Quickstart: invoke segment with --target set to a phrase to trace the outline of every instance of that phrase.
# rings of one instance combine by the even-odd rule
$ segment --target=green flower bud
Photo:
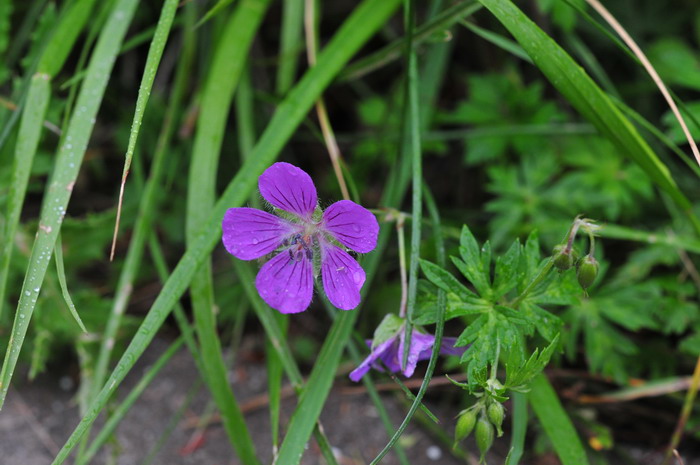
[[[458,442],[466,438],[470,435],[474,428],[477,420],[477,409],[469,409],[461,412],[456,425],[455,430],[455,442]]]
[[[500,402],[494,401],[489,406],[487,410],[487,414],[488,418],[492,424],[496,427],[498,437],[502,437],[503,433],[501,426],[505,415],[505,410],[503,406]]]
[[[595,258],[589,254],[588,254],[579,261],[577,265],[577,276],[580,286],[585,289],[591,286],[597,276],[599,268],[599,264]]]
[[[572,267],[575,262],[577,258],[576,253],[573,249],[567,251],[565,245],[561,244],[554,247],[553,252],[553,257],[554,265],[557,269],[561,271],[565,271]]]
[[[485,463],[485,455],[492,445],[494,438],[494,429],[490,421],[483,415],[481,415],[475,427],[475,437],[477,445],[481,454],[480,458],[480,462]]]

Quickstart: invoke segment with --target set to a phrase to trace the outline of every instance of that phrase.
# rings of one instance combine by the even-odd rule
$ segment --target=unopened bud
[[[455,442],[461,441],[469,436],[473,430],[475,426],[477,419],[477,409],[470,409],[462,412],[457,422],[455,429]]]
[[[480,462],[484,463],[486,453],[490,448],[494,439],[494,428],[490,421],[483,415],[481,415],[475,427],[475,437],[477,445],[481,454],[480,458]]]
[[[495,427],[497,431],[497,436],[500,437],[503,435],[502,426],[503,418],[504,420],[505,410],[503,406],[500,402],[494,401],[489,406],[487,410],[487,416],[490,421]]]
[[[561,244],[554,247],[553,254],[553,263],[555,267],[561,271],[565,271],[572,267],[576,260],[576,252],[572,249],[567,250],[565,245]]]
[[[585,289],[591,286],[595,280],[597,276],[599,268],[599,264],[595,258],[589,254],[588,254],[579,261],[577,265],[577,276],[580,286]]]

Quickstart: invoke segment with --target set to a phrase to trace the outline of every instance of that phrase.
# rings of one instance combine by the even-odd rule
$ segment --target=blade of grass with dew
[[[386,21],[398,5],[398,0],[364,0],[351,14],[320,54],[317,65],[308,71],[280,104],[249,158],[226,188],[207,220],[203,223],[196,240],[189,246],[158,296],[102,390],[54,460],[53,465],[61,464],[105,405],[107,401],[146,348],[178,299],[183,295],[199,266],[211,252],[220,239],[220,222],[226,210],[242,204],[252,191],[260,174],[273,162],[320,94],[355,53]],[[399,182],[394,182],[385,204],[394,206],[398,201],[405,176],[401,175]],[[352,327],[356,312],[348,312],[349,316],[341,323]],[[386,235],[380,236],[380,250],[386,242]],[[377,260],[368,257],[368,261],[376,268]]]
[[[40,138],[50,98],[50,80],[62,67],[79,34],[82,30],[95,0],[81,0],[72,4],[62,16],[37,65],[37,73],[32,76],[27,93],[27,97],[21,119],[13,167],[12,183],[8,197],[8,212],[6,217],[5,228],[1,236],[4,240],[0,254],[0,319],[3,312],[3,305],[15,231],[20,220],[20,215],[25,196],[31,168]]]
[[[109,439],[128,412],[165,365],[169,362],[173,355],[182,347],[184,340],[182,336],[175,341],[168,348],[144,374],[137,384],[111,414],[104,425],[81,458],[76,461],[76,465],[84,465],[88,464],[99,450]]]
[[[542,427],[546,433],[563,465],[585,465],[589,463],[582,443],[570,419],[550,383],[544,375],[540,373],[531,383],[531,390],[528,395],[528,399]]]
[[[678,187],[666,167],[658,158],[634,127],[614,105],[607,96],[563,49],[525,15],[509,0],[479,0],[511,33],[533,60],[535,64],[550,82],[562,93],[572,106],[617,147],[644,170],[658,187],[667,193],[670,197],[685,213],[697,231],[700,231],[700,222],[691,210],[692,205]]]
[[[100,104],[111,72],[118,48],[125,34],[137,4],[136,0],[119,0],[102,32],[92,56],[87,76],[77,101],[76,110],[72,117],[63,143],[59,148],[54,170],[44,199],[39,221],[39,230],[33,246],[28,268],[23,285],[8,348],[0,375],[0,409],[3,405],[35,305],[35,295],[40,290],[70,197],[72,188],[76,180]]]
[[[197,238],[198,228],[206,218],[214,203],[218,163],[222,142],[234,92],[246,64],[249,49],[271,0],[240,0],[226,24],[214,54],[213,60],[203,92],[189,171],[186,226],[187,243],[191,243]],[[223,358],[222,348],[216,328],[215,305],[211,264],[207,259],[192,280],[190,292],[196,331],[198,337],[207,383],[219,410],[227,433],[242,462],[246,464],[259,463],[255,453],[254,445],[238,403],[228,381],[227,367]]]
[[[304,0],[283,0],[283,6],[281,32],[276,80],[276,92],[278,96],[282,96],[291,88],[297,71],[299,54],[303,49],[302,30],[304,6]]]
[[[80,328],[84,333],[88,333],[76,309],[69,292],[67,286],[62,250],[61,236],[59,233],[54,252],[55,252],[54,257],[56,265],[58,279],[62,294],[66,304],[71,314]]]
[[[175,0],[165,0],[162,7],[161,12],[153,38],[150,43],[148,54],[139,90],[125,158],[117,208],[117,212],[110,256],[110,260],[113,260],[114,256],[122,208],[124,190],[136,144],[154,80],[168,39],[179,1]]]
[[[512,392],[511,395],[513,408],[512,417],[512,427],[511,446],[506,460],[505,465],[518,465],[523,453],[527,428],[528,417],[527,398],[525,394],[518,392]]]
[[[402,53],[405,48],[406,38],[396,39],[392,43],[347,67],[338,77],[338,81],[342,82],[357,79],[402,57]],[[416,29],[413,39],[416,45],[426,42],[436,33],[448,28],[463,18],[470,16],[482,8],[477,2],[463,1],[447,9],[425,24]]]
[[[27,98],[25,110],[23,111],[17,139],[12,171],[12,180],[7,199],[7,210],[2,238],[4,243],[0,246],[0,318],[3,312],[9,268],[15,242],[14,237],[20,220],[20,216],[29,179],[31,168],[40,138],[47,106],[50,99],[50,87],[48,74],[35,74],[32,79]]]

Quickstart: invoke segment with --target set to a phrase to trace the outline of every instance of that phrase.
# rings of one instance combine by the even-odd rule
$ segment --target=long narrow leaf
[[[47,189],[39,221],[39,230],[33,246],[28,268],[24,282],[8,348],[0,375],[0,409],[4,403],[10,383],[36,302],[36,294],[40,291],[53,250],[87,146],[109,77],[120,45],[123,39],[137,4],[137,0],[118,0],[101,34],[90,62],[87,76],[82,88],[63,143],[59,149],[54,171]]]

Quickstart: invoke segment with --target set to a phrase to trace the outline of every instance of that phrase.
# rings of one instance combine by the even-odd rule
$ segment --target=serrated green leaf
[[[514,288],[521,280],[521,270],[520,266],[521,250],[520,242],[517,239],[508,250],[504,256],[501,256],[496,259],[495,274],[493,287],[494,291],[494,297],[499,298]]]
[[[491,289],[490,285],[489,268],[484,266],[484,258],[476,240],[468,227],[464,224],[460,238],[460,247],[459,249],[461,260],[451,256],[453,262],[466,278],[473,284],[477,291],[481,296],[485,296],[489,294]],[[487,257],[490,265],[490,247],[487,252]]]
[[[511,355],[506,363],[506,379],[505,386],[509,389],[521,391],[527,389],[526,385],[530,382],[530,380],[540,373],[549,362],[554,351],[559,345],[559,335],[557,334],[552,340],[549,345],[540,352],[537,348],[525,363]]]
[[[470,301],[478,298],[478,296],[457,280],[452,274],[438,266],[426,260],[421,259],[420,262],[421,268],[428,279],[435,285],[449,294],[450,293],[454,294],[463,301]]]

